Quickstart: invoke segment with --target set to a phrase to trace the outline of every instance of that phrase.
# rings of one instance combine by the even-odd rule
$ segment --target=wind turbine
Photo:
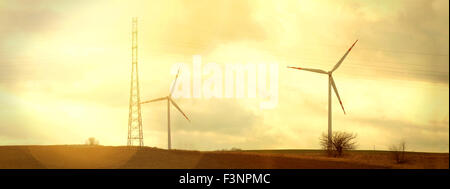
[[[323,70],[319,69],[302,68],[298,67],[292,67],[288,66],[288,68],[303,70],[322,74],[327,74],[328,76],[328,148],[330,148],[332,143],[332,124],[331,95],[331,87],[333,87],[335,93],[343,110],[344,114],[346,114],[335,83],[332,74],[342,63],[343,61],[352,49],[357,42],[359,40],[356,40],[343,56],[337,63],[333,68],[332,70],[327,72]]]
[[[164,97],[146,101],[141,102],[141,104],[165,100],[167,100],[167,107],[168,125],[168,148],[170,151],[171,147],[171,137],[170,120],[170,103],[177,108],[186,119],[190,122],[189,118],[185,115],[185,114],[180,108],[173,100],[171,97],[175,87],[179,72],[179,69],[178,71],[175,80],[170,91],[169,95]]]

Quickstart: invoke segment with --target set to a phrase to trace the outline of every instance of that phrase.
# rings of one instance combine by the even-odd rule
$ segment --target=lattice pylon
[[[138,35],[137,28],[137,18],[133,18],[132,21],[132,61],[131,84],[130,91],[129,108],[128,131],[128,137],[127,146],[143,146],[142,116],[141,115],[140,93],[139,88],[138,65],[138,58],[137,33]]]

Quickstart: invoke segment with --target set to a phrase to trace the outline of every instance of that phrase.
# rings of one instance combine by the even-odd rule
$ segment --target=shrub
[[[94,138],[96,137],[91,137],[87,139],[86,144],[87,145],[91,146],[98,145],[99,145],[99,141],[96,139]]]
[[[338,132],[333,132],[331,140],[331,146],[329,146],[328,139],[328,135],[324,133],[322,135],[320,139],[320,141],[322,148],[326,151],[329,156],[339,157],[343,155],[343,152],[347,150],[351,150],[356,148],[356,142],[355,140],[357,136],[356,134],[344,132],[336,131]]]
[[[395,145],[391,145],[390,150],[392,152],[392,156],[395,161],[399,164],[404,163],[407,161],[406,156],[406,143],[405,141],[401,141],[399,144]]]

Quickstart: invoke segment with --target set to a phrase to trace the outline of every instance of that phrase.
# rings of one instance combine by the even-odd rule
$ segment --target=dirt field
[[[326,157],[320,150],[274,150],[252,151],[227,151],[207,152],[176,150],[170,151],[154,148],[146,147],[140,150],[123,147],[69,145],[65,146],[0,146],[0,169],[21,169],[25,168],[38,169],[84,168],[93,169],[101,168],[110,169],[120,168],[143,169],[230,169],[265,169],[269,168],[276,169],[379,169],[392,168],[449,169],[449,157],[448,153],[417,153],[409,152],[407,156],[408,162],[401,164],[396,164],[392,158],[390,152],[376,151],[356,151],[348,152],[343,158],[334,158]]]

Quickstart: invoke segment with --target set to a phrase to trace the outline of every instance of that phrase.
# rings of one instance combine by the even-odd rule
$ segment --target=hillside
[[[67,145],[62,145],[58,146],[0,146],[0,169],[10,168],[17,169],[46,169],[82,168],[95,169],[101,168],[108,169],[188,169],[268,169],[366,169],[401,168],[435,168],[448,169],[448,162],[449,158],[448,153],[408,153],[410,161],[406,164],[396,165],[390,158],[390,154],[386,152],[355,151],[342,158],[333,158],[325,157],[320,151],[308,150],[283,150],[235,151],[202,152],[198,151],[174,150],[170,151],[161,149],[147,147],[140,149],[133,149],[125,147],[99,146]]]

